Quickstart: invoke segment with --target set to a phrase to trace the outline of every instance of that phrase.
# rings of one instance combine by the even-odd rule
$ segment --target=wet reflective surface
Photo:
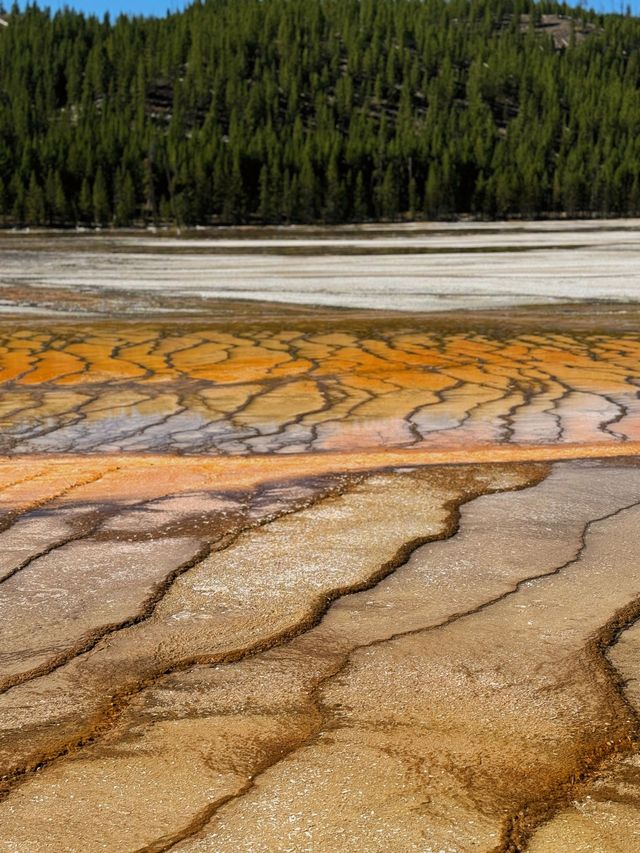
[[[66,453],[144,453],[248,455],[368,450],[386,448],[460,449],[471,444],[560,444],[609,443],[640,439],[640,343],[636,334],[535,332],[510,335],[495,330],[484,333],[431,328],[428,318],[413,326],[407,321],[357,323],[355,331],[343,318],[334,331],[321,319],[298,329],[290,318],[276,326],[273,322],[228,331],[228,323],[194,324],[95,321],[91,324],[10,324],[0,336],[1,452],[15,454]]]
[[[18,316],[22,295],[0,329],[0,850],[10,853],[201,851],[240,853],[411,851],[614,851],[635,849],[640,831],[638,664],[640,599],[640,338],[634,306],[604,312],[585,306],[440,316],[249,306],[175,304],[157,297],[156,315],[110,319],[132,296],[86,297],[95,318],[78,317],[81,294],[46,293],[28,320]],[[49,302],[58,298],[70,317],[44,318]]]

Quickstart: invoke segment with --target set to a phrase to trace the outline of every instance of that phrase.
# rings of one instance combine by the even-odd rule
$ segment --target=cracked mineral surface
[[[416,268],[442,274],[443,252],[473,252],[481,271],[514,252],[544,279],[555,254],[560,269],[606,253],[622,267],[637,250],[636,227],[553,228],[541,226],[549,255],[538,269],[534,229],[392,229],[261,235],[243,232],[207,240],[90,236],[2,235],[0,349],[0,851],[7,853],[364,853],[537,853],[633,851],[640,845],[640,398],[640,309],[632,301],[594,305],[586,301],[488,311],[473,280],[475,311],[429,311],[429,299],[415,302]],[[359,268],[355,302],[307,299],[311,287],[283,304],[216,300],[192,286],[164,292],[158,270],[218,263],[220,275],[264,271],[293,258],[287,288],[308,260],[307,280],[322,288],[319,266],[345,261],[344,282]],[[411,304],[384,307],[376,289],[394,251],[397,276],[411,276]],[[370,299],[363,283],[367,248],[384,259]],[[98,285],[83,280],[94,259]],[[596,275],[585,292],[602,297]],[[143,288],[127,287],[142,270]]]

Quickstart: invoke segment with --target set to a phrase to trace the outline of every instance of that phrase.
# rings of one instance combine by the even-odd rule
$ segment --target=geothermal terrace
[[[640,223],[597,223],[380,227],[370,229],[239,231],[217,234],[0,234],[0,618],[0,851],[7,853],[202,853],[388,853],[489,853],[635,850],[640,842],[640,296]]]

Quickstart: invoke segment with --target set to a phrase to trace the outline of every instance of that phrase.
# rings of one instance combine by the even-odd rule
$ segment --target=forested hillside
[[[7,224],[127,223],[172,220],[180,223],[356,221],[405,217],[444,218],[461,212],[490,217],[544,214],[640,213],[640,20],[629,15],[598,16],[554,3],[519,0],[206,0],[166,19],[99,20],[69,11],[51,16],[35,7],[7,12],[0,34],[0,222]]]

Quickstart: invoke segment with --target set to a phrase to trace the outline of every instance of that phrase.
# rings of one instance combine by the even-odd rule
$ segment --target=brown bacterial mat
[[[3,293],[18,310],[33,299],[34,318],[7,316],[0,328],[0,850],[6,853],[197,853],[484,853],[636,850],[640,836],[640,692],[637,687],[640,601],[640,335],[634,306],[569,306],[433,315],[202,301],[34,288],[26,284]]]

